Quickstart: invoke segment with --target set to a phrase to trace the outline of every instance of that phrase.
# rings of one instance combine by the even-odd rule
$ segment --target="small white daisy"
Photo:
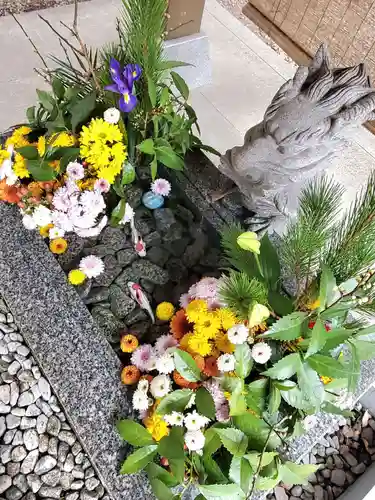
[[[149,388],[149,383],[147,379],[142,379],[138,382],[137,389],[139,391],[145,393],[147,393]]]
[[[184,422],[184,417],[183,413],[182,413],[174,411],[170,414],[164,415],[164,419],[169,425],[174,426],[182,426]]]
[[[219,371],[224,372],[229,372],[234,370],[235,366],[235,357],[231,354],[222,354],[217,360],[217,364]]]
[[[49,237],[52,241],[52,239],[60,238],[64,237],[65,233],[66,232],[62,229],[55,227],[54,227],[49,230]]]
[[[171,379],[166,375],[157,375],[151,382],[150,387],[150,391],[153,397],[156,398],[161,398],[167,395],[171,390]]]
[[[259,342],[253,346],[251,353],[254,360],[256,362],[260,364],[265,364],[270,358],[272,354],[272,350],[270,346],[266,343],[264,342]]]
[[[102,259],[98,257],[93,255],[89,255],[89,256],[82,258],[79,265],[79,269],[89,278],[93,278],[97,277],[103,273],[104,269],[104,263]]]
[[[227,335],[228,333],[228,338],[232,344],[241,344],[245,343],[248,337],[249,333],[249,331],[247,327],[243,324],[237,324],[228,330]]]
[[[149,401],[147,396],[144,392],[137,390],[136,390],[133,395],[132,403],[134,409],[140,411],[144,411],[148,409],[149,407]]]
[[[108,109],[104,112],[104,120],[108,123],[113,124],[117,124],[120,118],[120,112],[117,108],[113,107]]]
[[[198,430],[194,431],[188,431],[185,435],[185,441],[186,445],[189,450],[190,451],[194,451],[199,452],[203,449],[205,442],[205,437],[202,431]]]
[[[210,422],[210,420],[206,417],[201,415],[194,410],[193,412],[187,414],[184,419],[184,423],[186,427],[189,431],[194,431],[198,430],[202,428]]]
[[[30,215],[27,214],[23,215],[22,221],[25,228],[29,230],[33,230],[36,229],[36,224],[34,218]]]
[[[171,184],[166,179],[160,178],[151,183],[151,191],[155,194],[165,197],[169,196],[169,195],[171,191]]]
[[[157,358],[156,363],[156,368],[159,373],[164,374],[169,374],[173,372],[175,368],[175,365],[173,355],[167,352],[165,352]]]
[[[80,163],[76,162],[70,162],[66,168],[66,172],[70,180],[74,180],[75,181],[83,179],[84,175],[84,168]]]
[[[33,219],[37,227],[43,227],[51,223],[52,221],[52,214],[51,210],[46,207],[42,205],[38,205],[40,206],[36,207],[32,215]]]

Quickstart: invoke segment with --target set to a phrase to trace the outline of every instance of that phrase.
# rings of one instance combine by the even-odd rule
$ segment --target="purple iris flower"
[[[115,59],[111,57],[110,66],[110,74],[113,82],[114,83],[105,87],[105,90],[108,90],[120,94],[119,105],[120,110],[127,113],[131,112],[137,104],[137,99],[133,93],[133,85],[134,81],[139,79],[142,71],[139,65],[127,65],[122,72],[121,69],[121,64]]]

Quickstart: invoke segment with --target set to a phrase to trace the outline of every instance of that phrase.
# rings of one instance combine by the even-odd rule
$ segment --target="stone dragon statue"
[[[371,88],[370,80],[363,63],[353,67],[334,69],[330,67],[329,55],[326,46],[322,44],[309,67],[299,66],[293,79],[289,80],[279,89],[265,113],[263,121],[253,127],[246,133],[243,146],[231,148],[223,155],[218,169],[237,185],[242,195],[244,205],[255,214],[253,224],[266,225],[278,218],[294,212],[298,195],[302,182],[327,168],[334,157],[341,153],[345,145],[345,139],[352,129],[368,120],[375,119],[375,89]]]

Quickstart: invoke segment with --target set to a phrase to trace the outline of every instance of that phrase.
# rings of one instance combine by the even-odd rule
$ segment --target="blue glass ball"
[[[145,207],[150,209],[153,210],[159,208],[161,208],[164,204],[164,197],[160,195],[152,193],[150,190],[143,195],[142,200],[143,203]]]

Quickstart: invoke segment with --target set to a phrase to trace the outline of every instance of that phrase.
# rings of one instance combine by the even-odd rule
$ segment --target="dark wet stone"
[[[92,280],[87,280],[83,283],[75,287],[78,294],[83,301],[89,294],[92,286]]]
[[[92,289],[88,295],[84,300],[84,302],[86,305],[104,302],[108,299],[109,295],[109,289],[106,287],[96,287]]]
[[[127,242],[127,238],[122,228],[115,228],[108,226],[103,230],[101,237],[101,244],[109,247],[117,251],[125,247]]]
[[[181,259],[176,258],[172,258],[167,262],[166,267],[170,280],[176,283],[181,281],[183,279],[188,276],[188,271],[184,264],[182,263]]]
[[[193,223],[195,218],[193,213],[185,207],[181,205],[177,205],[175,209],[174,210],[175,216],[185,223],[189,226]]]
[[[124,249],[117,252],[117,260],[119,264],[120,265],[124,267],[129,265],[133,262],[138,258],[137,254],[133,248],[127,248],[129,249]]]
[[[133,263],[132,270],[137,274],[139,279],[145,277],[151,282],[155,284],[162,285],[166,284],[168,281],[168,272],[164,269],[153,263],[149,261],[144,259],[145,260],[139,260]]]
[[[90,255],[94,255],[100,257],[104,257],[110,255],[115,255],[116,252],[115,249],[110,246],[106,245],[98,245],[92,248],[86,248],[82,251],[84,256]]]
[[[159,246],[161,243],[161,237],[159,233],[155,231],[149,234],[143,238],[147,248],[149,248],[153,246]]]
[[[124,190],[125,194],[125,198],[127,202],[134,210],[140,206],[141,204],[142,197],[143,193],[142,189],[134,185],[128,185],[130,186],[126,186]]]
[[[109,297],[112,311],[114,315],[118,318],[122,319],[135,309],[136,305],[135,301],[117,285],[111,285],[109,289]]]
[[[184,253],[192,238],[188,237],[183,237],[181,238],[176,240],[167,245],[166,246],[172,255],[176,257],[181,257]]]
[[[80,256],[84,247],[85,241],[84,243],[84,238],[82,238],[73,233],[64,236],[68,244],[68,247],[65,253],[58,255],[57,259],[62,268],[66,271],[70,270],[80,260]]]
[[[104,272],[98,277],[93,279],[96,286],[102,286],[107,287],[111,285],[114,280],[115,280],[122,270],[121,266],[118,265],[117,259],[113,256],[107,256],[103,259],[105,267]]]
[[[135,225],[137,229],[143,237],[155,231],[156,226],[151,211],[144,207],[141,207],[135,211]]]
[[[104,333],[108,341],[112,343],[118,343],[120,339],[120,335],[126,328],[125,323],[120,320],[114,315],[110,309],[100,306],[94,306],[91,311],[92,316],[99,326]]]
[[[197,235],[195,240],[192,244],[188,246],[185,252],[183,257],[183,261],[186,267],[190,268],[197,264],[204,254],[208,241],[207,235],[200,231]]]
[[[149,316],[146,311],[140,308],[141,307],[136,307],[133,311],[128,314],[124,319],[124,321],[128,326],[138,322],[145,321],[149,319]]]
[[[139,276],[138,272],[134,270],[132,266],[125,268],[117,278],[115,282],[115,283],[123,289],[126,289],[129,282],[138,282],[139,280]]]
[[[168,259],[170,255],[168,251],[163,248],[154,246],[156,247],[149,248],[151,249],[147,252],[147,260],[151,261],[153,263],[162,267],[164,266]]]
[[[154,290],[156,285],[146,279],[141,279],[140,282],[140,284],[144,291],[149,292],[147,293],[152,294]]]

